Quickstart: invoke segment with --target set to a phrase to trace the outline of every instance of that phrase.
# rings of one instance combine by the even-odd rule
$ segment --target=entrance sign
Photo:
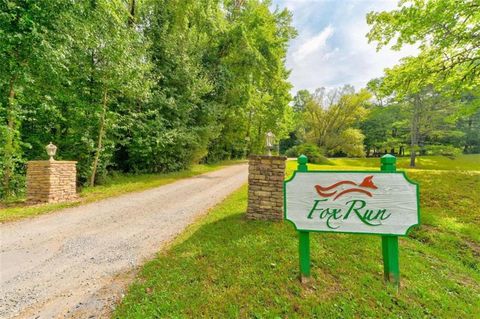
[[[398,246],[398,236],[405,236],[412,227],[420,224],[419,197],[418,185],[407,178],[404,172],[396,172],[396,158],[391,155],[386,155],[381,158],[381,171],[308,171],[306,156],[301,156],[298,160],[298,168],[290,178],[284,182],[284,218],[293,223],[299,234],[300,269],[303,280],[308,278],[310,274],[310,259],[309,232],[332,232],[362,234],[376,234],[382,236],[382,248],[385,280],[399,285]]]
[[[296,172],[289,180],[285,181],[285,218],[293,223],[298,230],[352,233],[364,233],[390,235],[405,235],[411,227],[419,224],[418,207],[418,189],[417,185],[409,181],[403,173],[310,171],[311,172]]]

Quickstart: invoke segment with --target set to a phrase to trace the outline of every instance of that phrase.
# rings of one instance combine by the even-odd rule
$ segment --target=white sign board
[[[418,185],[412,182],[401,172],[339,172],[319,171],[297,172],[284,184],[285,218],[293,223],[297,230],[351,233],[363,233],[389,235],[406,235],[410,227],[419,224]]]

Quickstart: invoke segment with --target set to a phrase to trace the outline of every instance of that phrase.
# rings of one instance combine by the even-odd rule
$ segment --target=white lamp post
[[[57,150],[57,146],[56,146],[50,142],[46,147],[46,151],[47,153],[50,157],[49,161],[53,161],[55,159],[53,158],[55,155]]]
[[[275,136],[272,132],[268,131],[270,132],[266,133],[266,147],[268,151],[268,156],[272,156],[271,151],[273,148]]]

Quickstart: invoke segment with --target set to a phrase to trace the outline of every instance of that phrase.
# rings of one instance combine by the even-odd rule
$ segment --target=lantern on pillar
[[[266,133],[266,147],[268,152],[268,156],[272,156],[271,151],[273,149],[274,145],[275,136],[272,132],[268,131],[270,132]]]
[[[54,159],[53,157],[55,156],[57,150],[57,146],[56,146],[50,142],[46,147],[46,151],[50,158],[48,159],[51,161],[55,160]]]

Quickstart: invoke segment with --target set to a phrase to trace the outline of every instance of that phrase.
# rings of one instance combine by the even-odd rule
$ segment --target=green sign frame
[[[338,233],[376,235],[380,235],[382,239],[382,252],[384,268],[384,278],[386,282],[392,283],[398,288],[400,284],[399,257],[398,256],[398,237],[403,237],[408,235],[412,228],[417,227],[421,224],[420,201],[420,185],[410,179],[403,171],[399,172],[396,171],[396,157],[388,154],[381,157],[381,171],[375,171],[370,170],[360,171],[325,171],[315,170],[309,171],[307,166],[308,158],[303,155],[298,158],[298,168],[293,172],[292,176],[284,181],[283,193],[284,197],[284,220],[292,223],[299,236],[299,262],[301,278],[302,282],[308,281],[311,275],[310,262],[310,243],[309,232]],[[325,173],[350,173],[401,174],[408,183],[416,186],[417,214],[417,223],[409,227],[404,234],[376,233],[343,231],[313,230],[299,229],[295,223],[287,218],[287,205],[286,184],[294,179],[297,172],[318,174]]]

